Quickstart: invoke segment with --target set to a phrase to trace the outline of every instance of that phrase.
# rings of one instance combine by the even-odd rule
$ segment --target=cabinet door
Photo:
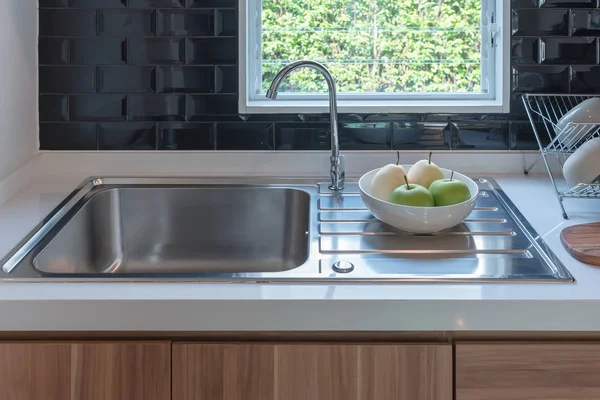
[[[218,344],[174,343],[173,348],[173,400],[433,400],[452,400],[452,350],[450,345],[444,344],[421,345],[416,344]]]
[[[92,342],[84,343],[55,342],[49,343],[31,342],[0,343],[0,399],[5,400],[170,400],[170,342]]]
[[[523,343],[457,343],[456,348],[456,380],[457,400],[600,400],[600,344],[592,343],[551,343],[547,344]]]

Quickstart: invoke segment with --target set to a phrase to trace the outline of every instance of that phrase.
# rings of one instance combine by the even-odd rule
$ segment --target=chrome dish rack
[[[562,200],[566,198],[600,198],[600,183],[595,182],[590,184],[580,183],[573,187],[568,187],[564,183],[564,190],[559,189],[559,185],[554,177],[554,173],[558,172],[562,173],[563,165],[568,156],[577,150],[582,144],[591,139],[600,136],[600,123],[593,122],[587,123],[567,123],[562,130],[556,125],[562,117],[578,104],[590,98],[600,96],[588,95],[568,95],[524,94],[522,99],[541,153],[534,163],[524,170],[526,175],[541,160],[543,160],[556,194],[565,219],[569,219]],[[560,171],[553,171],[549,160],[551,156],[556,157]]]

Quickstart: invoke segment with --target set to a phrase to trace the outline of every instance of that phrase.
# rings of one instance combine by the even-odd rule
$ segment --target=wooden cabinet
[[[600,400],[600,343],[582,343],[457,343],[455,364],[456,378],[456,400]]]
[[[33,342],[22,342],[0,343],[0,399],[5,400],[170,400],[170,341],[162,342],[53,342],[49,343]]]
[[[411,400],[451,400],[453,396],[452,379],[452,349],[450,344],[223,344],[174,343],[173,348],[173,400]]]
[[[600,342],[457,342],[453,358],[452,344],[363,343],[210,343],[161,341],[45,342],[0,342],[0,400],[309,400],[452,400],[454,395],[457,400],[600,400]]]

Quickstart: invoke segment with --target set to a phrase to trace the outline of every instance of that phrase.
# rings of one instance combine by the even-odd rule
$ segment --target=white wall
[[[37,45],[38,27],[37,0],[0,0],[0,180],[27,162],[37,153],[38,145],[37,68]]]

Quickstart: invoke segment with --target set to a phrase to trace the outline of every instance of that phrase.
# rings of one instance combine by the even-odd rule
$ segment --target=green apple
[[[434,207],[434,200],[429,190],[422,186],[417,184],[403,184],[393,191],[390,198],[390,202],[400,205],[420,207]]]
[[[459,180],[454,179],[450,178],[451,179],[442,179],[435,181],[430,185],[429,190],[434,200],[436,206],[447,206],[461,203],[471,199],[471,194],[467,184]]]

